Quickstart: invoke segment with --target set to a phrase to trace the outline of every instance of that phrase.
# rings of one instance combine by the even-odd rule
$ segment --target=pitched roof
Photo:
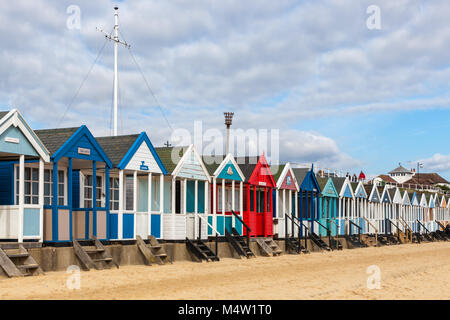
[[[6,116],[9,112],[10,111],[0,111],[0,119],[1,119]]]
[[[245,179],[247,182],[250,178],[259,160],[259,157],[252,156],[250,157],[241,157],[235,158],[236,161],[245,177]]]
[[[34,130],[34,131],[45,146],[51,155],[58,151],[61,147],[80,127],[74,127],[70,128],[46,129],[38,130]]]
[[[403,183],[406,184],[421,184],[426,185],[445,184],[449,184],[449,182],[438,174],[436,173],[416,173],[412,178],[405,182]]]
[[[398,182],[391,177],[387,175],[381,174],[383,175],[378,175],[380,176],[376,177],[381,179],[385,182],[391,183],[395,183],[394,184]]]
[[[172,173],[173,171],[176,167],[178,163],[181,159],[184,154],[184,152],[189,148],[186,146],[182,147],[163,147],[155,148],[155,149],[168,173]],[[176,159],[172,160],[172,158],[172,151]]]
[[[394,197],[396,192],[396,188],[390,188],[389,187],[388,192],[390,196],[391,200],[394,200]]]
[[[316,178],[318,182],[320,189],[323,191],[327,183],[329,178],[327,177],[318,177],[316,174]]]
[[[398,166],[400,167],[398,167],[393,170],[389,172],[389,174],[396,173],[411,173],[411,171],[407,169],[400,165]]]
[[[203,155],[202,158],[202,160],[209,174],[212,176],[217,169],[224,160],[226,156],[222,155],[218,155],[214,156]]]
[[[346,178],[344,177],[332,177],[333,182],[338,193],[340,194],[342,188],[345,182]]]
[[[114,166],[117,166],[125,156],[131,148],[136,140],[139,136],[139,134],[134,134],[132,135],[112,136],[104,137],[100,137],[96,138],[96,139],[104,151],[112,162]]]
[[[372,193],[373,185],[366,184],[364,185],[363,185],[365,190],[368,197],[370,197],[371,191]]]
[[[305,168],[293,168],[293,172],[297,181],[299,185],[299,188],[302,184],[304,179],[305,179],[307,172],[311,169]]]
[[[271,165],[270,168],[272,175],[275,181],[276,183],[280,177],[282,172],[283,172],[284,168],[287,165],[285,164],[280,164],[278,165]]]

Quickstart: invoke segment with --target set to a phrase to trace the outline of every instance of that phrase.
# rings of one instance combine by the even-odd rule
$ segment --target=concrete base
[[[74,265],[80,266],[80,263],[74,252],[73,247],[44,247],[40,248],[29,248],[28,250],[36,261],[41,267],[44,272],[57,271],[65,271],[69,266]],[[129,265],[145,265],[144,259],[136,244],[129,244],[125,245],[117,244],[113,244],[105,246],[115,260],[120,266]],[[182,261],[195,261],[192,255],[187,249],[185,243],[166,242],[161,244],[165,247],[166,252],[173,262]],[[218,241],[219,258],[233,258],[240,259],[240,258],[229,243]],[[255,239],[251,239],[250,246],[256,256],[264,256]],[[308,250],[312,252],[321,250],[309,240],[308,240]],[[281,250],[285,253],[285,240],[275,240]],[[206,243],[214,253],[216,249],[216,245],[215,241],[210,241]],[[344,238],[340,238],[341,243],[345,249],[348,248],[347,242]],[[0,276],[6,276],[0,267]],[[328,238],[324,238],[324,242],[328,242]]]

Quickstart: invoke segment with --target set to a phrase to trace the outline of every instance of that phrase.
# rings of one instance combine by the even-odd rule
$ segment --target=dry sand
[[[312,253],[308,255],[285,255],[278,257],[260,257],[248,260],[224,259],[217,263],[176,262],[172,265],[162,266],[124,266],[119,269],[97,271],[81,272],[81,288],[77,290],[67,290],[66,282],[69,275],[65,272],[48,272],[45,276],[9,279],[5,278],[0,279],[0,299],[450,299],[450,243],[441,242],[437,243],[414,244],[377,248],[369,248],[331,252]],[[367,289],[367,267],[375,264],[381,269],[381,289]]]

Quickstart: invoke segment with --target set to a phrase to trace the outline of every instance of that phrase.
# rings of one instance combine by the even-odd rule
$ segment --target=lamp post
[[[226,141],[225,150],[225,154],[226,156],[229,152],[229,141],[230,131],[230,127],[232,123],[232,119],[234,114],[233,112],[224,112],[226,129]]]
[[[418,178],[417,176],[418,183],[417,181],[418,185],[420,185],[420,173],[419,175],[420,171],[420,168],[423,168],[423,163],[417,162],[417,170]]]

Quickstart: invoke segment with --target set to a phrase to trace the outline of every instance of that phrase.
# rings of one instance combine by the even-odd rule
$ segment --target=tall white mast
[[[119,43],[118,34],[118,7],[114,7],[114,83],[113,112],[113,135],[117,137],[118,119],[118,41]]]
[[[119,37],[118,13],[118,7],[114,7],[114,35],[112,36],[101,29],[96,29],[103,33],[104,33],[106,38],[114,42],[114,81],[113,85],[114,89],[113,98],[113,135],[117,137],[118,131],[118,44],[121,44],[130,49],[130,45],[125,42],[120,40]]]

